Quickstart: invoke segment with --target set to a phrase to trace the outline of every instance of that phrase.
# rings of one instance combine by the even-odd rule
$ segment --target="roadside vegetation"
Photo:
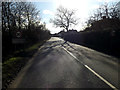
[[[38,48],[43,44],[44,44],[46,40],[44,40],[44,41],[36,43],[29,47],[23,50],[16,51],[14,55],[3,63],[2,66],[3,67],[2,70],[3,70],[2,73],[3,73],[2,75],[3,83],[2,81],[3,88],[7,88],[8,86],[16,76],[18,73],[24,66],[28,61],[34,54],[36,51],[37,53]]]
[[[50,32],[46,27],[46,23],[41,23],[40,11],[36,9],[36,8],[32,3],[28,2],[2,2],[2,4],[0,7],[2,7],[2,58],[2,86],[5,90],[11,82],[16,76],[17,74],[23,67],[34,54],[38,49],[41,45],[42,45],[51,37]],[[82,31],[78,32],[73,30],[70,31],[69,28],[73,25],[77,25],[78,23],[78,18],[75,17],[75,10],[69,10],[61,6],[57,10],[56,17],[52,20],[51,18],[51,22],[57,27],[63,28],[64,30],[57,34],[56,35],[56,36],[60,36],[66,40],[75,43],[89,47],[117,57],[120,57],[120,11],[117,7],[117,3],[113,4],[114,5],[105,4],[101,6],[90,16],[86,22],[87,27]],[[25,41],[21,43],[20,43],[19,40],[23,40]],[[15,38],[16,40],[17,38],[18,42],[16,42]]]
[[[28,2],[2,2],[2,88],[7,89],[8,86],[16,76],[18,73],[28,61],[31,58],[41,45],[43,45],[50,37],[50,31],[46,28],[46,24],[45,23],[41,23],[40,12],[40,11],[36,9],[36,8],[32,3]],[[17,37],[16,33],[19,32],[18,34],[20,34]],[[24,40],[24,42],[20,42],[20,40]],[[19,41],[16,41],[17,40]]]
[[[64,30],[56,34],[55,35],[55,36],[59,36],[63,38],[68,41],[85,46],[102,52],[107,54],[115,56],[120,58],[120,11],[119,6],[120,4],[116,3],[111,4],[105,3],[107,4],[100,5],[98,9],[94,10],[94,13],[90,16],[86,22],[86,28],[84,30],[77,32],[77,31],[73,29],[74,30],[67,30],[67,32],[64,31]],[[61,14],[64,15],[66,14]]]

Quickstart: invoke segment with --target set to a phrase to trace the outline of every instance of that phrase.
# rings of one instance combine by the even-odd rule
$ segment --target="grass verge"
[[[39,47],[43,45],[46,41],[47,40],[40,42],[36,43],[29,47],[23,50],[16,51],[13,56],[14,57],[12,57],[5,61],[2,65],[2,88],[7,89],[8,86],[16,76],[23,66],[25,66],[25,65],[28,61],[38,49]]]

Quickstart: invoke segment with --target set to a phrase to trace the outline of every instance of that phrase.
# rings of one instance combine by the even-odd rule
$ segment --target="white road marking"
[[[70,52],[65,48],[63,46],[62,48],[73,57],[79,62],[83,64],[83,62],[80,62],[78,58],[77,58]]]
[[[98,74],[96,72],[86,65],[83,65],[92,72],[103,81],[112,88],[117,89],[116,87],[111,84],[101,76]]]
[[[97,73],[89,67],[83,63],[84,62],[79,61],[79,59],[66,49],[67,48],[61,47],[69,54],[79,62],[81,63],[89,70],[98,77],[108,85],[112,88],[116,90],[119,90],[117,88],[110,83]]]

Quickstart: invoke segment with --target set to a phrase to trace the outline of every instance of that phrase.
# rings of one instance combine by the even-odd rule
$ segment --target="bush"
[[[105,53],[119,57],[120,57],[120,29],[113,30],[109,29],[106,30],[96,31],[79,32],[79,33],[75,35],[71,35],[67,34],[63,37],[66,37],[63,39],[70,41],[70,42],[78,44],[91,48]]]

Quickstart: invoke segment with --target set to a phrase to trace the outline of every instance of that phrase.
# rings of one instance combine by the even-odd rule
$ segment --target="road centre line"
[[[77,58],[70,52],[65,48],[63,46],[62,48],[73,57],[79,62],[83,64],[84,66],[83,62],[80,62],[78,58]]]
[[[61,47],[69,54],[79,62],[81,63],[90,71],[103,81],[108,85],[115,90],[119,90],[117,88],[110,83],[97,73],[88,66],[83,63],[84,62],[79,61],[79,59],[66,49],[67,48]]]

